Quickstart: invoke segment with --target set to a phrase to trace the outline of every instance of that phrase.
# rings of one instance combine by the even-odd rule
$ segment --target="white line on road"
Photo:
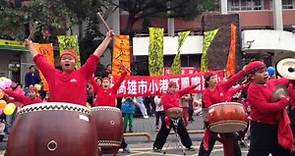
[[[150,147],[146,147],[142,148],[138,147],[139,148],[136,147],[132,148],[131,146],[130,150],[133,151],[141,151],[152,150],[152,148]],[[213,147],[218,149],[223,147],[223,145],[216,145]],[[171,146],[166,149],[176,149],[176,147]],[[199,148],[198,144],[197,146],[193,146],[193,148],[198,149]]]
[[[143,154],[149,153],[151,152],[139,152],[140,153],[128,154],[128,156],[135,156]],[[131,151],[133,152],[137,152],[138,151]]]

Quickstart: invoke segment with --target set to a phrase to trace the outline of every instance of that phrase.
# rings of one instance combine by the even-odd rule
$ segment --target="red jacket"
[[[204,108],[208,108],[208,107],[217,103],[228,101],[231,101],[232,97],[232,92],[229,92],[230,88],[245,76],[247,74],[242,70],[240,71],[234,75],[229,79],[227,81],[218,83],[215,89],[212,91],[208,89],[204,90],[203,93],[202,99],[203,105]]]
[[[96,69],[96,66],[99,61],[99,57],[92,55],[88,58],[86,62],[80,69],[76,70],[71,73],[67,73],[57,70],[51,65],[47,63],[46,58],[42,55],[39,54],[34,57],[34,60],[36,64],[41,71],[48,83],[49,89],[49,97],[48,101],[55,102],[65,102],[82,105],[86,105],[87,94],[86,89],[87,83],[90,78],[91,78]]]
[[[266,84],[262,85],[257,84],[253,83],[250,84],[248,90],[248,101],[249,105],[251,108],[250,116],[253,121],[259,122],[267,124],[278,124],[278,117],[281,112],[285,109],[286,103],[288,103],[288,101],[286,98],[282,98],[282,99],[276,102],[272,102],[272,94],[275,89],[278,85],[287,85],[289,80],[285,79],[275,79],[273,80],[269,80]]]
[[[295,81],[290,81],[288,89],[288,91],[290,98],[290,102],[292,106],[293,111],[294,110],[295,104]]]
[[[23,104],[22,106],[24,106],[36,103],[40,103],[42,102],[41,98],[37,97],[33,98],[27,97],[27,96],[16,93],[14,91],[10,90],[4,90],[5,94],[6,94],[11,97],[12,97],[17,101]]]
[[[117,90],[119,89],[120,85],[125,78],[127,74],[126,70],[121,76],[118,81],[114,84],[114,86],[106,90],[105,90],[102,88],[93,80],[91,82],[93,86],[94,90],[95,93],[96,91],[96,98],[93,104],[95,106],[109,106],[116,107],[116,100]]]
[[[180,107],[180,97],[188,93],[196,87],[195,85],[193,86],[191,86],[183,89],[173,94],[169,93],[163,93],[161,97],[161,101],[163,105],[164,111],[166,111],[170,108],[175,107]]]

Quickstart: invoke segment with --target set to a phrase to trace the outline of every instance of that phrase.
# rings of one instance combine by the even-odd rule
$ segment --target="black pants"
[[[122,98],[120,97],[121,98],[117,98],[117,108],[121,109],[122,102]]]
[[[278,125],[274,125],[264,124],[252,121],[251,120],[250,127],[250,148],[248,154],[248,156],[267,156],[271,153],[274,156],[288,156],[290,155],[289,151],[286,150],[281,147],[278,143],[278,134],[277,136],[278,129]]]
[[[150,97],[145,97],[144,99],[144,103],[148,116],[151,116],[151,112],[152,114],[151,109],[151,104],[150,106],[151,101]]]
[[[194,121],[193,116],[194,110],[192,102],[190,102],[189,105],[189,121]]]
[[[293,107],[293,109],[289,107],[288,111],[290,120],[291,120],[291,127],[293,135],[294,138],[295,134],[295,111]],[[291,156],[295,156],[295,152],[293,152],[292,151]]]
[[[165,112],[163,111],[157,111],[155,115],[156,115],[156,124],[155,122],[156,126],[159,126],[159,121],[161,118],[161,123],[166,122],[164,121],[165,117]]]
[[[158,149],[162,149],[170,132],[171,128],[175,128],[171,120],[171,125],[169,129],[168,130],[166,126],[165,119],[164,121],[161,125],[161,127],[156,137],[156,139],[153,145],[153,147],[157,148]],[[192,142],[186,129],[184,126],[183,120],[181,118],[177,126],[177,133],[178,133],[182,143],[186,148],[190,148],[192,144]]]
[[[121,143],[121,147],[119,148],[123,148],[123,149],[127,147],[128,145],[125,141],[125,139],[123,138]]]
[[[217,133],[209,132],[209,141],[208,150],[205,150],[204,145],[204,139],[202,140],[199,150],[198,156],[209,156],[213,149],[216,141],[217,139]],[[226,134],[222,134],[225,136],[236,140],[235,144],[234,145],[234,150],[235,156],[241,156],[241,152],[236,136],[232,133],[228,133]]]

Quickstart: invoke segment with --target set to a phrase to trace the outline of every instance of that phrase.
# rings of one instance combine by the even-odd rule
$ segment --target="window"
[[[263,0],[229,0],[228,7],[229,11],[233,11],[248,10],[262,10],[263,8]]]
[[[241,3],[241,10],[253,10],[251,9],[253,4],[252,4],[251,0],[242,0]]]
[[[253,6],[253,10],[263,10],[263,1],[259,0],[253,0],[254,5]]]
[[[231,0],[231,3],[229,3],[231,7],[228,8],[232,11],[236,11],[240,10],[240,2],[239,1],[241,0]]]
[[[282,8],[285,9],[293,9],[293,0],[282,0]]]

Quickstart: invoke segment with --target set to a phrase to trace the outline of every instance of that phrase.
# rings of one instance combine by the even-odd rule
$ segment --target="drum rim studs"
[[[48,142],[47,147],[48,150],[52,152],[56,150],[57,148],[57,142],[54,140],[50,140],[52,141]],[[50,147],[53,146],[54,146],[54,148]]]

